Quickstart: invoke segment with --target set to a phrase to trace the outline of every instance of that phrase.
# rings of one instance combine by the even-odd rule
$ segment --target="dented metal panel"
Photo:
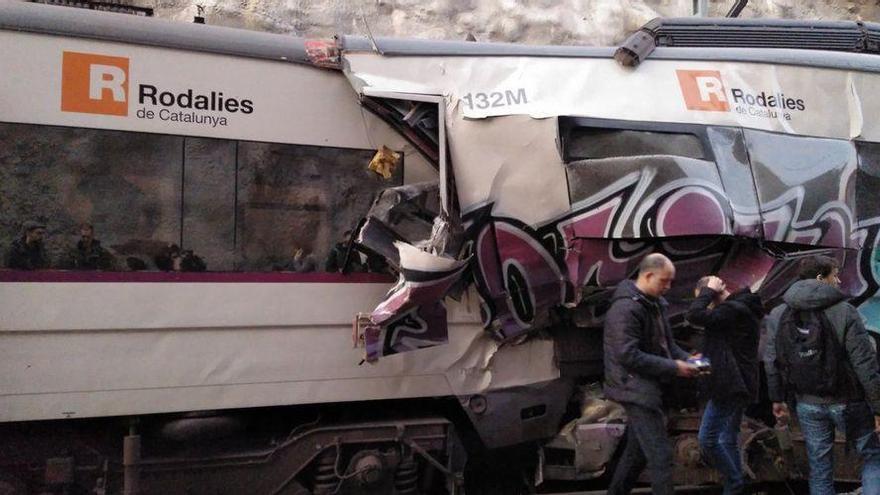
[[[848,141],[772,134],[745,130],[745,138],[764,219],[764,237],[768,240],[831,247],[858,247],[851,236],[855,215],[855,174],[857,162],[855,145]]]
[[[358,92],[407,93],[444,98],[449,154],[464,235],[461,252],[446,257],[470,264],[464,283],[473,283],[482,298],[484,325],[498,340],[510,342],[535,329],[551,327],[554,308],[569,308],[631,276],[640,258],[648,252],[661,251],[677,262],[679,284],[670,295],[673,316],[683,310],[692,283],[706,273],[719,273],[734,287],[752,287],[771,299],[780,295],[799,253],[823,249],[841,259],[846,286],[869,304],[877,287],[870,253],[861,246],[877,241],[871,207],[858,208],[858,199],[870,203],[859,183],[873,180],[871,165],[861,165],[855,139],[880,139],[880,126],[862,117],[878,99],[874,75],[864,72],[723,61],[649,60],[636,71],[625,70],[609,60],[537,56],[416,56],[403,53],[393,56],[345,51],[345,72]],[[453,273],[437,269],[433,274],[402,272],[400,288],[430,280],[436,295],[458,284]],[[870,151],[863,146],[862,162],[870,161]],[[418,306],[431,306],[425,298]]]

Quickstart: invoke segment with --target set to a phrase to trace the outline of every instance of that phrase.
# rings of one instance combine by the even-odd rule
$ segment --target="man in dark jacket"
[[[67,267],[72,269],[81,270],[113,270],[115,267],[115,260],[112,254],[104,248],[99,240],[95,238],[94,231],[94,227],[88,223],[82,223],[79,229],[81,237],[77,244],[69,250]]]
[[[699,432],[699,442],[705,456],[725,477],[724,495],[743,494],[745,489],[745,483],[738,445],[742,414],[747,406],[756,401],[759,389],[758,347],[760,332],[760,322],[764,313],[761,298],[746,288],[730,295],[722,279],[714,276],[702,277],[696,287],[697,296],[690,307],[687,316],[689,322],[704,329],[705,338],[703,354],[711,362],[711,372],[706,382],[709,401],[704,411]]]
[[[835,493],[833,485],[833,445],[835,428],[844,431],[863,459],[862,488],[864,495],[880,495],[880,443],[876,434],[880,427],[880,375],[875,351],[857,309],[845,301],[846,297],[838,288],[838,263],[833,258],[817,256],[802,261],[799,279],[784,293],[784,303],[773,310],[766,320],[767,340],[764,362],[768,380],[768,391],[773,404],[774,415],[783,422],[790,416],[785,401],[787,391],[796,393],[798,419],[805,438],[810,467],[809,485],[811,495],[825,495]],[[840,387],[837,393],[826,396],[814,396],[786,390],[786,384],[778,365],[776,349],[776,337],[783,314],[788,307],[796,311],[819,310],[823,312],[843,350],[843,371],[851,378],[851,386]]]
[[[663,389],[675,376],[690,377],[698,376],[699,371],[696,366],[687,362],[689,355],[674,342],[666,311],[666,303],[662,296],[670,287],[675,275],[675,267],[669,259],[660,254],[650,254],[640,262],[638,278],[635,282],[628,280],[621,282],[614,293],[611,306],[605,317],[604,339],[605,392],[607,397],[621,403],[627,412],[628,422],[625,448],[615,471],[608,491],[609,495],[628,494],[632,490],[641,471],[647,466],[651,477],[653,494],[658,495],[672,494],[674,490],[672,479],[673,449],[666,430],[663,403]]]
[[[40,223],[32,221],[27,221],[22,225],[23,235],[11,243],[10,249],[7,255],[7,267],[12,269],[29,270],[35,270],[49,267],[43,244],[43,240],[46,232],[45,226]]]

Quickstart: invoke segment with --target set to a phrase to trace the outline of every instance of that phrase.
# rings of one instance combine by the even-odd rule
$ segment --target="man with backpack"
[[[839,289],[839,265],[832,257],[816,256],[802,261],[799,278],[784,294],[784,303],[773,310],[767,318],[767,346],[764,358],[770,398],[773,402],[773,411],[778,420],[785,422],[790,414],[784,400],[793,393],[797,402],[796,412],[806,444],[810,468],[809,482],[811,495],[830,495],[835,493],[833,483],[833,451],[835,428],[845,433],[863,459],[862,495],[880,495],[880,441],[877,434],[880,428],[880,380],[876,353],[859,314],[855,307],[845,301],[846,297]]]

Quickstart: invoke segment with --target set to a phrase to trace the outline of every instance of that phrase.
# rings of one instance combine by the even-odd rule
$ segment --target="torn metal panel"
[[[371,207],[368,217],[380,220],[399,233],[401,237],[412,243],[430,237],[433,220],[439,213],[439,184],[435,181],[408,185],[385,189],[378,196]]]
[[[421,294],[406,293],[402,296],[398,293],[394,296],[412,303],[405,306],[412,308],[407,311],[400,309],[376,317],[389,316],[386,320],[376,324],[370,323],[364,330],[365,359],[369,362],[374,362],[383,356],[430,347],[448,343],[448,337],[445,307],[441,301],[442,297],[432,293],[426,298]]]
[[[377,99],[370,100],[378,110],[387,111],[385,117],[408,135],[415,132],[435,141],[440,183],[421,184],[386,191],[377,198],[359,234],[361,245],[385,257],[401,273],[398,283],[369,317],[364,332],[367,360],[373,362],[380,356],[436,345],[447,341],[446,315],[442,300],[454,285],[458,285],[468,261],[455,260],[460,248],[461,232],[459,217],[449,197],[449,186],[453,181],[448,172],[446,144],[445,101],[439,96],[375,92],[364,89]],[[371,161],[369,169],[388,176],[398,157],[384,146]],[[429,211],[428,201],[435,197],[438,203],[433,211]],[[427,236],[422,227],[431,224]]]
[[[450,154],[458,198],[464,215],[491,203],[493,215],[513,218],[530,225],[538,225],[566,212],[569,208],[565,169],[557,146],[558,130],[556,119],[534,119],[520,115],[481,120],[463,119],[459,109],[448,111],[448,128]]]
[[[400,279],[370,316],[370,323],[364,331],[367,361],[374,361],[382,356],[441,344],[447,342],[446,312],[442,300],[452,285],[458,281],[468,261],[460,261],[431,254],[404,242],[395,242],[400,261]]]
[[[399,251],[401,271],[401,281],[390,291],[389,296],[372,312],[372,321],[377,324],[382,324],[390,320],[395,314],[405,312],[422,302],[438,300],[443,297],[448,289],[457,279],[467,264],[467,260],[461,261],[433,255],[406,243],[396,241],[395,245]]]
[[[359,231],[357,239],[358,244],[378,255],[382,256],[394,270],[400,270],[400,258],[395,243],[404,241],[403,237],[385,223],[374,217],[367,217]]]
[[[457,317],[451,311],[462,306],[450,303],[450,345],[456,345],[454,352],[455,360],[447,364],[446,378],[455,395],[461,396],[479,394],[489,390],[502,389],[525,386],[534,383],[551,381],[561,377],[555,362],[554,340],[545,338],[531,338],[515,345],[501,343],[486,332],[474,332],[474,326],[463,327],[455,323]],[[478,301],[476,294],[469,290],[468,300]]]
[[[447,343],[446,311],[442,301],[452,286],[458,283],[467,264],[467,260],[456,260],[451,254],[457,254],[461,236],[455,223],[448,220],[439,212],[439,184],[432,182],[386,189],[378,196],[358,234],[357,242],[367,249],[384,257],[400,274],[400,279],[370,316],[363,331],[366,348],[366,359],[372,362],[382,356]]]
[[[398,242],[407,242],[412,244],[432,238],[433,220],[439,213],[439,185],[435,182],[428,182],[385,189],[379,194],[368,213],[365,222],[358,233],[357,242],[371,251],[384,257],[395,269],[400,270],[400,261],[398,248],[393,243]]]

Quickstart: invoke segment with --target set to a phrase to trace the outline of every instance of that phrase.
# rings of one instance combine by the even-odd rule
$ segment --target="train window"
[[[695,177],[714,182],[718,181],[714,159],[708,146],[708,138],[704,142],[705,130],[696,126],[671,125],[668,129],[653,125],[650,129],[626,129],[618,126],[628,124],[617,121],[602,122],[593,119],[561,118],[559,122],[562,147],[568,184],[569,201],[573,205],[606,193],[609,185],[624,187],[622,181],[629,181],[650,169],[659,184]],[[623,230],[614,235],[630,236],[639,234],[628,224]]]
[[[196,256],[187,268],[199,268],[203,263],[208,271],[229,271],[235,269],[236,219],[235,215],[236,167],[237,141],[187,137],[184,151],[182,233],[181,245],[184,250],[194,254],[181,253],[185,256]]]
[[[0,123],[0,249],[3,268],[32,269],[203,271],[338,271],[340,243],[368,210],[378,191],[402,184],[402,167],[398,166],[389,180],[381,177],[366,168],[376,151],[300,145],[291,145],[48,126]],[[349,262],[353,272],[380,269],[365,258]],[[43,238],[34,243],[27,230]]]
[[[184,138],[175,136],[35,125],[0,123],[0,248],[3,252],[6,268],[55,268],[119,270],[154,268],[153,257],[169,244],[179,242],[181,230],[181,196]],[[40,226],[44,239],[39,249],[27,237],[27,231]],[[89,240],[86,247],[80,249],[85,238],[97,240],[99,244]],[[82,223],[89,223],[92,229],[80,229]]]
[[[238,227],[237,266],[242,270],[334,271],[340,268],[338,247],[369,209],[376,193],[385,188],[400,185],[402,181],[402,167],[397,167],[391,179],[384,179],[366,168],[376,151],[367,150],[249,142],[240,142],[238,156],[239,176],[237,194]],[[354,263],[354,270],[367,270],[366,264]]]
[[[693,134],[593,127],[571,127],[564,137],[564,153],[567,162],[588,159],[595,159],[640,156],[667,155],[699,159],[706,159],[702,144],[699,137]]]

